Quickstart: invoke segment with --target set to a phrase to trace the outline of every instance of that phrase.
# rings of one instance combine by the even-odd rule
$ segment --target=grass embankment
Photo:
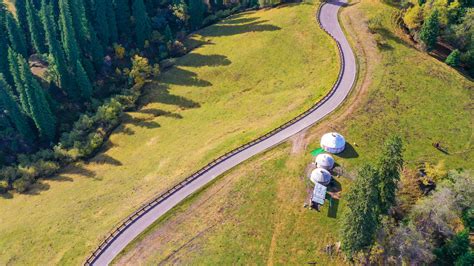
[[[338,69],[334,44],[316,25],[314,16],[316,5],[300,4],[238,15],[201,31],[194,36],[194,44],[201,42],[203,45],[176,61],[176,66],[163,73],[158,81],[149,86],[143,100],[143,108],[136,112],[127,113],[124,124],[113,133],[104,150],[89,162],[68,167],[58,177],[43,181],[28,195],[6,195],[0,199],[0,264],[80,264],[106,234],[116,224],[143,203],[207,163],[212,159],[270,130],[309,107],[327,92],[337,77]]]
[[[415,167],[419,161],[427,160],[433,162],[444,160],[448,169],[460,167],[472,169],[474,165],[472,146],[473,136],[472,91],[473,83],[448,66],[413,48],[404,39],[394,21],[397,10],[377,0],[361,0],[344,9],[341,14],[341,20],[350,34],[360,60],[361,73],[358,86],[346,104],[322,123],[293,141],[293,149],[285,144],[239,166],[175,209],[141,236],[116,262],[120,264],[156,264],[160,262],[190,264],[303,264],[314,262],[321,264],[343,264],[341,256],[328,256],[324,250],[327,245],[337,243],[340,218],[345,207],[345,195],[350,186],[350,181],[345,178],[337,178],[342,187],[342,198],[334,208],[325,207],[321,213],[311,212],[301,207],[307,198],[305,170],[311,159],[309,152],[317,147],[321,134],[334,129],[344,134],[350,143],[357,143],[335,159],[351,176],[362,163],[375,159],[386,136],[399,133],[404,139],[406,147],[405,155],[408,167]],[[368,31],[366,21],[373,19],[381,21],[376,36]],[[439,141],[451,151],[449,155],[444,154],[432,147],[434,141]],[[378,49],[375,38],[383,45]]]

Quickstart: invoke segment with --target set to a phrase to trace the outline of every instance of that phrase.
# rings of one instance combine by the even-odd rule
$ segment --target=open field
[[[200,42],[204,44],[188,55],[178,59],[175,66],[162,74],[158,80],[149,86],[142,100],[143,106],[139,111],[125,114],[125,123],[114,132],[103,151],[87,163],[70,166],[57,177],[43,181],[28,195],[5,195],[0,201],[0,264],[79,264],[100,241],[102,237],[120,221],[144,202],[216,157],[277,126],[312,105],[329,90],[337,77],[338,65],[334,43],[316,26],[314,17],[316,5],[300,4],[238,15],[201,31],[193,37],[195,43]]]
[[[114,263],[121,264],[153,264],[162,263],[203,264],[305,264],[313,261],[323,265],[344,263],[339,256],[330,257],[323,250],[326,245],[337,242],[340,217],[345,207],[344,195],[351,186],[348,178],[338,178],[342,188],[342,197],[336,208],[325,207],[320,214],[301,207],[307,196],[307,180],[303,180],[307,166],[311,158],[308,152],[319,146],[319,138],[325,131],[336,130],[344,134],[352,145],[345,153],[336,157],[336,161],[345,168],[346,176],[351,176],[362,163],[374,160],[386,136],[399,133],[405,140],[407,167],[413,167],[423,160],[434,162],[444,160],[448,169],[462,167],[469,169],[474,168],[473,151],[473,117],[472,103],[473,83],[451,68],[410,46],[394,23],[395,9],[376,0],[364,0],[355,2],[341,12],[341,19],[355,46],[359,57],[361,73],[358,86],[346,104],[328,119],[285,144],[239,166],[175,209],[158,222],[129,247]],[[376,30],[378,37],[368,31],[367,22],[372,17],[380,17],[381,24]],[[437,141],[449,149],[450,154],[444,154],[432,147],[432,143]],[[383,45],[378,48],[376,39]]]

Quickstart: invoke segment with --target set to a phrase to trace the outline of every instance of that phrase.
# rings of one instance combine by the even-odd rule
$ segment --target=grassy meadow
[[[314,16],[317,6],[312,4],[295,4],[272,9],[240,14],[198,32],[188,41],[198,47],[189,54],[176,60],[175,66],[167,70],[154,82],[147,87],[140,110],[124,114],[124,122],[112,135],[102,151],[89,161],[69,166],[56,177],[42,181],[27,195],[7,194],[0,198],[0,264],[34,265],[57,264],[80,264],[108,232],[120,221],[145,202],[218,156],[268,131],[291,118],[313,104],[328,91],[337,77],[338,65],[335,46],[331,39],[318,28]]]
[[[341,20],[350,37],[359,58],[360,75],[358,85],[345,105],[323,122],[311,128],[304,134],[237,167],[169,213],[126,249],[114,263],[121,265],[142,264],[146,265],[167,264],[304,264],[315,262],[321,265],[339,265],[344,263],[341,256],[327,254],[323,249],[328,245],[337,243],[341,216],[346,205],[344,196],[350,188],[350,178],[363,163],[374,161],[385,138],[392,134],[402,135],[406,146],[405,156],[407,167],[414,167],[423,161],[435,163],[444,161],[447,169],[462,168],[472,169],[474,165],[472,144],[473,140],[473,115],[472,104],[473,82],[446,65],[412,47],[395,23],[398,10],[378,0],[356,0],[341,12]],[[319,139],[323,133],[332,130],[341,131],[350,144],[347,150],[335,159],[344,168],[345,176],[336,178],[342,187],[341,200],[330,208],[327,203],[320,213],[303,209],[303,204],[308,197],[307,167],[311,159],[309,152],[319,146]],[[448,149],[449,154],[444,154],[433,147],[432,142],[439,142]],[[374,33],[368,31],[369,24]]]

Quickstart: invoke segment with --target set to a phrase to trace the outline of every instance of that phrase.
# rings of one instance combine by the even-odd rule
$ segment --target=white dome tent
[[[317,184],[318,183],[326,186],[327,185],[331,182],[332,177],[329,171],[326,170],[322,168],[318,168],[314,170],[313,170],[311,174],[310,179],[314,184]]]
[[[321,140],[321,146],[325,151],[330,153],[335,154],[342,152],[345,148],[346,142],[343,136],[338,133],[335,132],[324,134]]]
[[[332,156],[328,154],[319,154],[316,158],[315,160],[316,164],[317,167],[322,168],[327,170],[331,170],[334,166],[335,162]]]

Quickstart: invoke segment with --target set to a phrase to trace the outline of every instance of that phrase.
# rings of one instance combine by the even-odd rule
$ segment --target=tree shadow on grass
[[[230,36],[235,35],[252,32],[276,31],[281,29],[280,27],[270,24],[261,24],[267,21],[254,21],[246,24],[240,24],[234,25],[230,24],[218,24],[206,30],[204,30],[199,34],[205,37],[213,37]]]
[[[213,54],[215,55],[204,55],[197,53],[191,53],[179,59],[176,65],[181,66],[191,67],[216,66],[223,66],[230,65],[231,61],[226,57],[228,56]]]
[[[337,197],[332,197],[331,195],[327,194],[328,204],[329,204],[328,209],[328,217],[333,218],[337,218],[338,209],[339,205],[339,198]],[[340,193],[342,190],[342,186],[338,180],[334,179],[333,179],[330,186],[328,187],[328,191],[332,193]]]

